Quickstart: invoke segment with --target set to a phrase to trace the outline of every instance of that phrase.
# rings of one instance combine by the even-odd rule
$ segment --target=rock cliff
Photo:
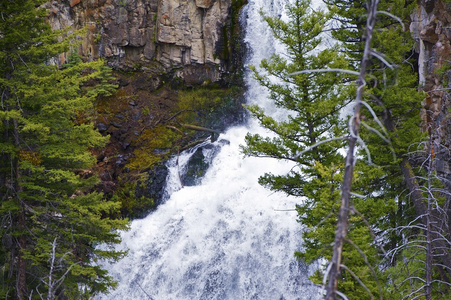
[[[448,175],[451,174],[450,167],[448,162],[450,157],[447,150],[451,143],[451,126],[449,110],[451,107],[451,99],[449,91],[451,80],[451,1],[431,0],[421,0],[417,9],[411,16],[412,21],[410,27],[410,29],[416,42],[416,51],[419,55],[418,63],[420,88],[426,93],[425,99],[422,104],[423,108],[422,113],[423,129],[433,133],[433,137],[437,143],[443,145],[444,153],[437,153],[438,163],[437,167],[439,172],[443,172]]]
[[[441,143],[450,144],[451,138],[451,128],[449,122],[449,108],[451,107],[449,90],[451,81],[451,1],[429,0],[422,0],[416,11],[411,15],[412,21],[410,28],[416,43],[416,51],[419,55],[418,63],[420,88],[427,93],[423,106],[422,118],[425,129],[438,131],[438,137]]]
[[[106,58],[111,67],[124,70],[134,70],[140,68],[152,70],[172,75],[181,79],[189,85],[201,84],[206,81],[211,82],[219,81],[223,75],[233,69],[230,63],[234,45],[230,43],[233,29],[232,2],[240,2],[233,0],[72,0],[68,1],[59,0],[48,2],[45,6],[49,11],[49,19],[54,29],[70,27],[76,29],[87,27],[88,31],[80,47],[80,54],[88,59]],[[64,55],[60,58],[64,62]]]
[[[423,130],[429,132],[437,150],[435,154],[435,167],[439,175],[445,180],[441,180],[449,192],[451,189],[451,156],[450,152],[451,140],[451,117],[450,113],[451,105],[451,12],[451,1],[447,0],[421,0],[417,9],[411,16],[412,22],[410,28],[416,41],[416,50],[419,55],[419,79],[420,87],[426,94],[425,99],[422,104],[423,107],[422,112]],[[447,215],[451,217],[451,207],[448,207]],[[447,197],[449,202],[451,197],[448,193]],[[451,228],[451,221],[449,218],[448,224]]]
[[[86,30],[82,35],[78,53],[86,60],[105,59],[114,72],[118,89],[112,97],[98,99],[96,103],[96,126],[101,133],[111,137],[106,147],[95,151],[98,161],[94,171],[102,179],[97,188],[109,197],[117,197],[122,203],[122,214],[129,216],[144,215],[148,209],[161,201],[166,171],[161,163],[171,155],[187,147],[204,136],[181,125],[186,123],[219,131],[239,120],[242,114],[241,97],[242,89],[236,87],[241,85],[242,54],[241,37],[238,19],[240,9],[247,0],[56,0],[47,2],[44,6],[48,11],[48,19],[53,29]],[[60,65],[67,61],[68,52],[58,58]]]

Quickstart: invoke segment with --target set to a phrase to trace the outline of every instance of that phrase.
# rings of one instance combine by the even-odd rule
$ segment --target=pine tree
[[[88,171],[97,161],[89,150],[106,144],[107,138],[100,135],[94,128],[92,123],[93,101],[99,96],[109,94],[115,87],[107,82],[110,74],[102,61],[84,63],[73,58],[70,64],[60,67],[51,63],[58,55],[75,47],[74,37],[62,31],[53,32],[45,21],[46,11],[37,7],[45,1],[16,0],[0,2],[0,73],[0,91],[1,95],[0,130],[2,137],[0,142],[1,160],[0,165],[1,231],[2,241],[0,253],[3,262],[2,271],[1,297],[23,299],[37,297],[52,299],[58,297],[79,298],[90,296],[105,290],[114,283],[102,268],[95,263],[99,258],[117,259],[123,254],[110,249],[102,250],[95,248],[100,243],[112,244],[120,242],[116,229],[126,229],[127,220],[114,220],[107,217],[119,208],[117,203],[104,201],[102,194],[91,192],[98,179]]]
[[[332,68],[340,68],[347,65],[342,56],[333,48],[318,50],[322,40],[320,35],[328,19],[326,13],[319,11],[312,11],[309,7],[311,1],[297,1],[286,8],[290,21],[286,23],[278,18],[264,16],[275,37],[286,47],[289,59],[276,54],[268,60],[261,60],[261,71],[251,65],[256,80],[270,91],[270,97],[276,105],[289,110],[288,121],[278,121],[264,113],[262,108],[255,106],[248,107],[251,114],[260,121],[261,125],[276,134],[274,139],[257,135],[248,134],[246,138],[247,146],[242,148],[246,155],[263,156],[296,161],[302,167],[302,172],[294,171],[285,176],[279,176],[267,174],[260,179],[261,183],[273,189],[282,190],[290,194],[298,196],[304,196],[303,190],[298,188],[300,182],[304,183],[310,181],[308,177],[315,173],[315,162],[329,161],[328,163],[341,161],[341,156],[336,150],[342,145],[343,141],[336,141],[322,144],[310,149],[312,146],[343,134],[344,125],[338,114],[346,103],[347,99],[344,86],[338,85],[345,79],[337,73],[306,73],[293,76],[289,74],[300,70]],[[274,83],[270,78],[279,80]]]
[[[378,201],[383,205],[390,204],[394,209],[385,217],[378,220],[371,220],[368,216],[374,217],[370,210],[364,216],[375,232],[375,238],[380,241],[387,251],[386,259],[390,262],[380,262],[379,266],[386,266],[399,260],[401,265],[409,262],[409,272],[395,274],[389,269],[383,268],[384,273],[389,276],[393,286],[386,284],[386,289],[396,297],[406,297],[409,293],[396,294],[397,283],[410,281],[410,287],[418,286],[411,274],[423,274],[423,270],[429,269],[429,279],[432,273],[442,274],[437,282],[445,283],[449,282],[450,262],[450,247],[442,242],[444,234],[442,216],[438,213],[442,208],[429,209],[430,198],[439,199],[439,193],[445,193],[436,180],[431,193],[430,181],[423,178],[430,178],[429,162],[434,156],[427,145],[427,132],[421,129],[420,120],[421,102],[425,96],[418,90],[418,77],[413,67],[416,63],[413,58],[413,42],[408,31],[399,21],[408,24],[410,14],[416,6],[416,1],[381,1],[372,46],[372,57],[369,64],[365,100],[386,128],[386,136],[390,141],[390,145],[383,141],[380,133],[376,134],[374,130],[384,131],[373,118],[373,114],[367,110],[363,110],[366,120],[363,121],[360,134],[376,166],[365,166],[361,160],[356,167],[368,170],[360,172],[360,177],[365,177],[369,180],[366,185],[360,186],[357,181],[353,185],[353,191],[366,196],[366,201]],[[338,1],[327,1],[338,14],[335,19],[343,21],[333,35],[342,41],[350,61],[362,54],[358,45],[361,41],[355,37],[363,36],[360,16],[364,16],[363,10],[368,1]],[[425,252],[435,253],[434,262],[425,263],[418,269],[418,258],[426,253],[417,250],[429,247],[433,248]],[[431,297],[431,284],[421,284],[426,292],[417,290],[411,297],[417,296],[423,292]],[[429,243],[420,240],[419,236],[429,237]],[[443,292],[437,283],[436,296]],[[371,174],[376,168],[380,175],[376,177]],[[435,264],[435,270],[430,269],[431,264]],[[431,228],[428,224],[437,224]],[[411,247],[418,248],[411,252]],[[399,232],[403,233],[401,240]],[[415,252],[420,254],[415,258]],[[398,256],[394,254],[404,253]]]
[[[297,207],[299,219],[307,228],[303,234],[305,250],[296,256],[309,262],[322,258],[327,260],[331,258],[340,200],[344,160],[336,151],[344,144],[335,139],[345,134],[338,111],[352,96],[355,86],[346,78],[335,73],[303,72],[295,76],[289,75],[299,70],[345,68],[357,71],[362,56],[364,43],[363,34],[366,22],[366,1],[327,1],[332,18],[323,13],[308,11],[308,1],[297,1],[287,8],[290,21],[286,23],[276,18],[264,17],[276,38],[287,47],[290,60],[277,56],[261,63],[262,71],[253,68],[257,80],[270,90],[270,95],[277,105],[289,110],[291,114],[287,121],[279,122],[266,115],[263,110],[255,106],[250,108],[251,113],[267,128],[275,134],[274,139],[248,134],[244,154],[258,156],[265,156],[296,161],[299,167],[292,170],[290,174],[279,176],[267,174],[260,178],[260,183],[271,189],[285,192],[291,195],[304,197]],[[362,110],[364,117],[360,134],[362,146],[354,173],[347,239],[343,249],[341,280],[337,289],[352,299],[364,299],[387,296],[391,288],[387,283],[389,274],[385,272],[382,248],[398,247],[401,240],[390,229],[408,222],[406,216],[416,217],[406,196],[399,194],[406,186],[405,166],[411,164],[409,154],[412,144],[423,142],[424,135],[421,131],[419,115],[423,95],[417,91],[417,79],[411,58],[412,40],[409,33],[399,25],[398,20],[387,14],[379,13],[372,46],[374,50],[368,68],[364,98],[366,105]],[[378,8],[406,20],[416,3],[404,1],[383,1]],[[332,35],[339,41],[339,48],[312,52],[318,45],[320,36],[326,22],[331,20]],[[318,283],[322,282],[325,269],[318,271],[313,280]],[[278,78],[280,83],[271,83],[270,76]]]
[[[303,233],[304,251],[296,256],[309,263],[319,259],[330,259],[340,199],[340,190],[344,163],[344,159],[339,150],[347,139],[345,121],[340,115],[341,109],[349,103],[355,90],[355,86],[349,83],[353,78],[338,72],[317,72],[308,70],[339,69],[350,69],[349,64],[338,47],[320,48],[325,26],[331,21],[331,15],[321,11],[310,9],[310,1],[296,1],[286,8],[289,19],[286,23],[278,18],[264,17],[274,35],[287,49],[288,59],[277,55],[261,62],[261,70],[252,67],[256,79],[269,90],[271,99],[281,108],[288,110],[288,121],[278,121],[266,114],[261,108],[254,106],[249,108],[251,114],[259,120],[262,125],[275,135],[271,138],[248,134],[243,152],[247,155],[262,156],[295,161],[297,165],[289,174],[283,175],[266,174],[259,179],[260,183],[273,190],[282,191],[290,195],[301,197],[297,208],[299,221],[307,227]],[[359,217],[355,216],[352,221],[352,228],[349,234],[350,243],[345,246],[343,263],[351,269],[343,273],[343,280],[339,287],[353,300],[363,296],[367,297],[367,291],[358,283],[355,276],[363,279],[373,295],[381,294],[378,282],[383,276],[373,266],[377,265],[377,249],[372,242],[372,238],[364,221]],[[389,205],[381,205],[381,201],[367,202],[357,198],[354,204],[355,210],[362,214],[371,213],[374,222],[386,215],[387,211],[394,208]],[[359,177],[359,185],[364,186],[371,180],[366,177]],[[313,278],[316,283],[322,283],[322,276],[319,271]],[[381,173],[376,171],[372,180]],[[302,70],[306,72],[292,74]],[[362,257],[361,250],[366,256]]]

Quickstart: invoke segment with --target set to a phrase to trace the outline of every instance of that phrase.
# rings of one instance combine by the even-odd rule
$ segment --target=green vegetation
[[[114,192],[113,201],[117,201],[121,203],[121,215],[132,216],[140,215],[146,212],[154,206],[154,200],[150,198],[143,196],[137,196],[135,190],[136,192],[136,185],[133,181],[129,181],[123,180],[123,183],[120,179],[118,183],[120,187]],[[140,184],[143,185],[142,181]]]
[[[107,248],[99,249],[94,247],[100,243],[111,245],[120,242],[116,229],[127,229],[127,221],[107,218],[119,209],[119,202],[105,202],[102,195],[91,190],[98,180],[89,169],[97,162],[89,150],[106,145],[108,138],[100,135],[93,127],[93,103],[96,98],[109,95],[116,87],[108,83],[112,76],[101,60],[84,64],[75,54],[70,55],[69,62],[60,68],[51,62],[60,54],[69,51],[78,32],[70,36],[63,31],[52,31],[45,20],[46,11],[37,7],[45,1],[18,0],[1,2],[0,37],[0,89],[1,93],[0,132],[2,138],[0,144],[0,211],[2,243],[0,249],[2,265],[0,297],[7,299],[50,299],[61,298],[74,299],[89,298],[115,284],[96,261],[103,258],[115,260],[125,254]]]
[[[350,299],[390,298],[397,299],[423,296],[428,299],[436,299],[448,296],[451,276],[448,217],[449,197],[445,197],[447,182],[434,168],[436,151],[443,151],[443,145],[435,144],[434,130],[421,130],[420,112],[425,95],[418,91],[418,75],[414,73],[412,57],[413,40],[407,31],[388,15],[379,14],[372,40],[373,55],[367,68],[366,84],[363,99],[365,103],[362,113],[358,159],[354,169],[351,203],[348,209],[348,230],[341,256],[338,290]],[[299,0],[286,7],[289,21],[263,16],[276,38],[286,46],[289,59],[277,55],[261,62],[260,69],[251,67],[257,80],[268,89],[275,104],[289,111],[288,120],[281,122],[273,119],[257,106],[249,107],[249,111],[266,128],[275,134],[274,139],[248,133],[243,151],[245,155],[269,157],[295,161],[298,166],[285,175],[266,174],[259,178],[260,183],[268,188],[303,198],[297,207],[298,219],[307,228],[303,233],[304,249],[295,256],[307,262],[331,260],[341,201],[341,189],[345,165],[338,149],[345,147],[349,134],[340,116],[340,109],[355,97],[355,77],[339,72],[313,72],[291,73],[303,70],[328,69],[346,69],[359,72],[364,46],[367,1],[326,1],[330,14],[309,9],[310,0]],[[388,12],[406,21],[417,2],[397,0],[393,1],[381,1],[378,10]],[[318,49],[324,28],[333,18],[331,34],[338,40],[337,48]],[[322,284],[327,268],[327,263],[312,276],[313,283]],[[282,83],[272,83],[275,76]]]
[[[144,214],[153,208],[157,200],[153,194],[147,190],[152,176],[148,174],[149,170],[155,170],[171,156],[180,152],[208,139],[217,139],[217,134],[206,130],[218,132],[237,121],[244,112],[239,102],[242,91],[241,87],[224,88],[211,85],[202,87],[184,88],[174,91],[161,103],[160,93],[167,93],[168,89],[164,87],[154,92],[155,99],[145,101],[139,107],[141,119],[133,127],[140,131],[131,141],[133,152],[124,169],[128,171],[121,174],[117,183],[117,190],[113,191],[112,198],[122,203],[121,215],[133,218]],[[120,91],[116,97],[125,97],[114,107],[120,107],[130,101],[130,97]],[[114,115],[116,112],[107,112],[108,102],[100,104],[105,115]],[[124,113],[124,121],[128,122],[131,117]],[[159,106],[164,106],[163,110]]]
[[[215,87],[197,87],[195,88],[178,90],[178,99],[174,108],[171,109],[171,115],[164,119],[160,119],[155,126],[145,128],[136,142],[139,146],[134,152],[134,156],[127,166],[132,170],[145,170],[151,168],[156,165],[169,158],[169,156],[190,147],[197,141],[202,141],[211,136],[211,133],[197,131],[187,127],[186,124],[203,127],[215,130],[222,130],[226,125],[223,116],[228,115],[239,115],[238,97],[241,92],[241,87],[227,89]]]

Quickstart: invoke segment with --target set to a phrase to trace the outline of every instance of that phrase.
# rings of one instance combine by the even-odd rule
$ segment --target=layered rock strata
[[[450,43],[451,39],[451,4],[438,0],[422,0],[416,11],[411,15],[412,21],[410,28],[416,43],[416,50],[419,55],[419,78],[420,88],[427,93],[423,105],[422,118],[425,130],[435,131],[441,143],[449,146],[451,139],[451,129],[449,120],[450,96],[449,91],[451,80],[451,47]]]
[[[163,73],[174,72],[175,76],[190,84],[200,84],[206,81],[218,81],[223,73],[228,72],[225,61],[230,57],[224,57],[224,47],[231,47],[223,42],[230,33],[226,30],[230,24],[231,16],[231,0],[75,0],[67,1],[60,0],[48,2],[45,6],[49,11],[49,19],[54,29],[58,29],[70,27],[76,29],[87,27],[87,34],[83,39],[80,48],[80,54],[88,59],[106,58],[111,67],[122,69],[132,70],[139,68],[156,69]],[[64,62],[65,57],[61,56],[61,61]]]
[[[416,50],[419,54],[419,77],[420,87],[426,94],[425,99],[422,104],[422,112],[423,130],[428,131],[431,138],[431,155],[434,159],[434,167],[444,186],[444,195],[446,199],[445,212],[435,219],[441,221],[446,233],[451,227],[451,193],[451,154],[450,150],[451,144],[451,59],[451,0],[421,0],[417,9],[412,15],[412,22],[410,28],[416,41],[417,48]],[[441,247],[439,251],[445,252],[436,256],[450,257],[449,247]],[[449,261],[442,264],[449,266]]]

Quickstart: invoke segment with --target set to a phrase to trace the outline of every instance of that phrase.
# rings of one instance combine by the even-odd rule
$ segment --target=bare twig
[[[381,14],[386,15],[394,19],[399,22],[402,27],[402,30],[405,31],[405,27],[403,21],[398,17],[388,12],[384,11],[377,11],[377,14]]]
[[[388,62],[384,57],[384,55],[380,53],[373,49],[371,51],[371,55],[375,57],[381,61],[383,63],[389,68],[392,70],[394,70],[394,69],[393,65]]]
[[[326,300],[334,300],[338,285],[342,255],[344,241],[346,237],[348,228],[348,215],[351,189],[355,159],[354,154],[355,149],[358,138],[357,138],[360,126],[361,116],[360,112],[363,98],[363,91],[365,84],[366,69],[368,64],[371,53],[371,46],[372,36],[375,24],[378,4],[380,0],[374,0],[369,4],[365,38],[365,44],[358,81],[358,85],[356,97],[356,103],[352,125],[350,129],[351,137],[349,140],[349,147],[345,165],[345,171],[343,181],[341,203],[336,232],[333,253],[331,261],[332,266],[330,271],[328,284],[326,290]]]
[[[346,266],[342,264],[340,267],[348,271],[354,279],[356,279],[361,286],[365,289],[370,296],[371,299],[374,299],[374,296],[365,284],[361,281],[359,277]]]
[[[333,141],[339,140],[343,140],[349,138],[345,135],[343,135],[343,136],[326,139],[319,142],[309,147],[298,153],[292,158],[293,160],[297,159],[302,155],[307,152],[311,151],[315,148],[322,144],[327,143]]]

